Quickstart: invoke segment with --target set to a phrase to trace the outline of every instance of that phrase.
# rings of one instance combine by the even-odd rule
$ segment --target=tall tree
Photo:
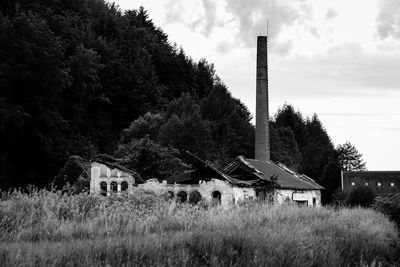
[[[362,157],[362,154],[359,153],[355,146],[354,146],[349,142],[348,141],[343,144],[339,145],[338,146],[336,150],[337,150],[339,163],[342,170],[347,171],[363,171],[367,170],[366,165]]]

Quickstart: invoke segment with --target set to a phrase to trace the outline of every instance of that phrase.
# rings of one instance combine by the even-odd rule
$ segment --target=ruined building
[[[170,177],[162,183],[155,181],[149,181],[140,185],[139,188],[148,189],[169,194],[170,198],[175,199],[180,202],[187,202],[196,203],[201,200],[216,204],[221,204],[225,206],[246,200],[254,200],[267,201],[272,203],[295,202],[302,205],[315,206],[321,206],[321,193],[322,187],[309,177],[295,172],[281,164],[270,161],[268,98],[268,69],[267,36],[259,36],[257,40],[256,105],[256,126],[255,149],[255,159],[249,159],[239,156],[221,169],[216,168],[189,152],[185,152],[192,162],[194,170]],[[100,193],[104,195],[126,191],[130,191],[140,181],[135,177],[135,173],[119,166],[111,166],[101,162],[93,162],[91,169],[91,182],[90,189],[91,193]]]
[[[166,187],[171,197],[183,202],[196,202],[201,199],[210,202],[219,203],[226,205],[249,199],[255,199],[277,203],[294,202],[304,205],[321,206],[321,193],[322,187],[309,177],[295,172],[281,164],[270,161],[268,97],[268,67],[267,36],[259,36],[257,40],[256,105],[256,126],[255,149],[255,159],[250,159],[240,156],[221,169],[217,169],[188,152],[195,169],[191,171],[167,178]]]
[[[97,159],[91,163],[91,168],[90,172],[91,176],[90,183],[90,194],[101,194],[105,196],[114,193],[128,192],[133,191],[133,188],[137,186],[138,183],[143,183],[143,181],[137,173],[123,167],[118,164],[104,161],[99,159]]]

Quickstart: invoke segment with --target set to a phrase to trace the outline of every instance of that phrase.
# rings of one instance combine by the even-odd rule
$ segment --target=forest
[[[216,74],[213,64],[204,59],[196,62],[179,46],[170,43],[167,34],[153,23],[149,15],[142,6],[136,10],[123,11],[114,4],[100,0],[2,0],[0,6],[0,187],[4,190],[32,185],[47,187],[56,178],[63,174],[62,167],[73,156],[89,160],[101,155],[137,172],[144,180],[155,177],[161,179],[190,168],[181,152],[187,150],[215,165],[220,166],[239,155],[254,158],[254,128],[250,111],[240,100],[233,97],[224,83]],[[270,119],[271,147],[271,158],[309,176],[326,188],[323,198],[325,202],[329,202],[332,194],[340,184],[340,164],[338,154],[328,134],[317,116],[305,117],[290,104],[286,104]]]

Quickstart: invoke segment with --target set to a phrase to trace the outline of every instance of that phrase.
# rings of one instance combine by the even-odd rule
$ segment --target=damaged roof
[[[258,178],[251,180],[244,180],[236,179],[221,171],[216,168],[212,165],[204,161],[195,155],[185,150],[185,153],[190,159],[193,164],[197,169],[195,172],[194,170],[190,171],[180,174],[168,177],[167,182],[168,184],[179,183],[192,183],[194,184],[199,182],[199,180],[211,180],[211,178],[221,179],[222,180],[226,180],[231,183],[238,186],[246,186],[263,185],[269,182]]]
[[[168,177],[166,182],[169,184],[179,183],[186,184],[197,184],[201,180],[209,181],[213,178],[225,180],[237,186],[260,186],[271,185],[278,188],[286,189],[309,190],[320,190],[325,189],[312,179],[305,175],[299,174],[291,170],[282,164],[277,164],[270,161],[264,161],[251,159],[247,159],[242,156],[237,157],[236,159],[228,164],[223,169],[218,169],[199,158],[186,150],[186,156],[187,154],[196,168],[197,169],[180,174]]]
[[[222,171],[230,176],[239,166],[243,170],[261,179],[268,181],[273,181],[279,188],[286,189],[311,190],[320,190],[324,188],[317,183],[312,179],[305,175],[296,173],[288,168],[282,164],[277,164],[271,161],[266,161],[251,159],[247,159],[242,156],[239,156],[233,161],[224,167]]]

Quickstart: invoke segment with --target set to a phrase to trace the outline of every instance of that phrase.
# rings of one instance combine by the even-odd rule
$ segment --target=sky
[[[185,53],[197,61],[203,58],[214,64],[217,74],[228,87],[234,97],[239,99],[248,107],[254,118],[255,104],[256,82],[255,75],[256,40],[258,35],[268,35],[269,47],[269,75],[270,115],[275,114],[278,109],[286,103],[291,104],[305,116],[311,116],[316,113],[326,129],[335,146],[350,141],[363,156],[369,170],[400,170],[400,0],[193,0],[115,0],[121,9],[136,9],[140,6],[145,7],[156,26],[161,27],[168,36],[171,44],[175,43],[184,49]]]

